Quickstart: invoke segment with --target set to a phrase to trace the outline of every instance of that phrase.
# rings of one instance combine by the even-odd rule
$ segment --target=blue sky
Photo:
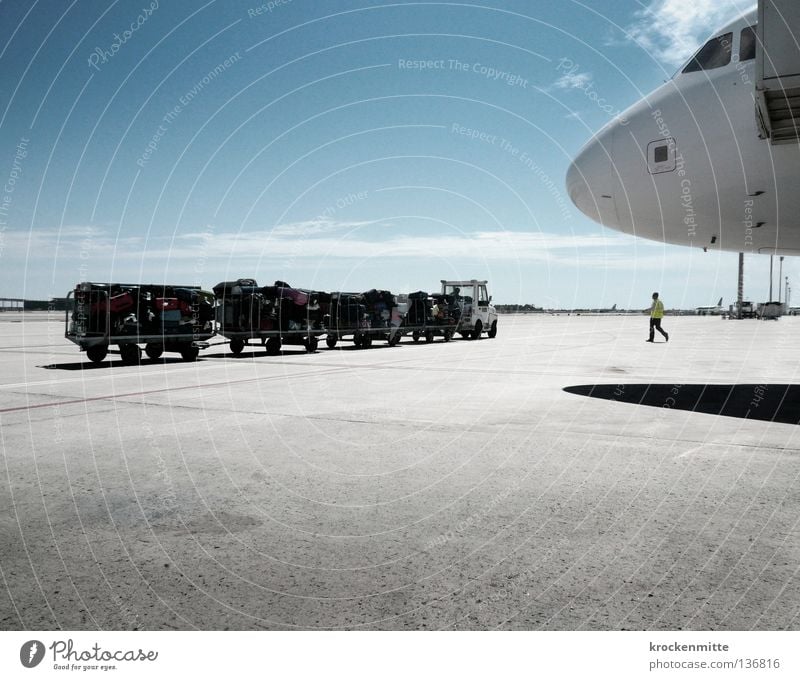
[[[668,306],[690,307],[735,297],[736,254],[707,253],[629,238],[590,222],[569,203],[563,180],[570,159],[596,128],[665,80],[710,32],[752,3],[739,0],[552,2],[526,1],[438,3],[357,0],[252,2],[232,0],[203,3],[166,1],[42,3],[4,1],[0,10],[0,180],[13,180],[0,217],[0,296],[40,298],[63,294],[79,280],[166,282],[212,286],[220,280],[247,277],[327,290],[385,288],[398,292],[436,288],[440,278],[489,278],[495,302],[530,302],[546,306],[646,306],[651,290],[661,290]],[[766,299],[768,257],[748,257],[747,295]],[[787,259],[784,273],[794,276],[795,264]]]

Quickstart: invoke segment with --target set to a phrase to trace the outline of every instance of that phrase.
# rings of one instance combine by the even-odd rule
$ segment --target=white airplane
[[[795,0],[762,0],[759,5],[714,34],[674,77],[605,126],[584,146],[567,172],[567,190],[572,201],[588,217],[608,227],[634,235],[668,243],[722,250],[800,255],[800,143],[800,3]]]
[[[703,306],[695,308],[698,315],[721,315],[723,310],[722,307],[723,298],[721,297],[718,302],[716,306]]]

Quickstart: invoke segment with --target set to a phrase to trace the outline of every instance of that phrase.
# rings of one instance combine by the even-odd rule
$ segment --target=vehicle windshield
[[[472,286],[466,286],[446,285],[444,292],[445,294],[455,296],[455,297],[466,298],[470,301],[473,293]]]
[[[727,65],[731,62],[732,42],[733,34],[730,32],[711,39],[692,57],[682,71],[684,73],[703,71],[714,69]]]

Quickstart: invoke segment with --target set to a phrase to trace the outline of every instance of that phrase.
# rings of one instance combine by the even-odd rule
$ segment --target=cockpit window
[[[715,69],[729,64],[731,60],[732,33],[727,33],[710,40],[701,48],[689,62],[682,72],[687,73]]]
[[[741,32],[739,52],[739,61],[753,60],[756,55],[756,26],[745,27]]]

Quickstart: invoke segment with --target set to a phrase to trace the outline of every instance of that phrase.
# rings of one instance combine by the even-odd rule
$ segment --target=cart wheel
[[[245,346],[245,342],[240,338],[232,338],[229,343],[229,348],[231,352],[235,355],[239,355],[243,350]]]
[[[306,339],[304,345],[308,353],[313,353],[317,351],[318,345],[318,338],[314,336],[311,336]]]
[[[194,361],[198,358],[199,352],[199,348],[195,346],[191,345],[187,345],[181,349],[180,353],[184,361]]]
[[[106,357],[108,352],[108,345],[93,345],[95,346],[88,347],[86,351],[87,356],[91,361],[95,363],[99,363],[103,361]]]
[[[443,333],[444,342],[450,342],[452,335],[452,331],[446,329]]]
[[[473,340],[479,339],[481,335],[482,331],[482,323],[479,319],[475,325],[474,329],[471,336]]]
[[[413,331],[412,336],[413,342],[417,343],[419,341],[420,337],[420,333],[417,331]]]
[[[266,345],[267,355],[275,355],[279,354],[281,347],[281,342],[280,338],[274,337],[270,337],[267,341]]]
[[[497,320],[494,320],[488,333],[488,337],[491,338],[495,338],[497,334]]]
[[[337,343],[338,339],[336,335],[329,334],[326,338],[326,344],[329,349],[331,349],[335,348]]]
[[[145,352],[151,360],[158,360],[162,356],[164,349],[163,345],[158,344],[154,343],[148,343],[145,347]]]
[[[434,340],[434,335],[433,331],[426,331],[425,335],[425,339],[426,343],[432,343]]]
[[[136,364],[140,362],[141,358],[141,350],[138,345],[131,343],[126,343],[119,346],[120,348],[120,354],[123,362],[127,364]]]

